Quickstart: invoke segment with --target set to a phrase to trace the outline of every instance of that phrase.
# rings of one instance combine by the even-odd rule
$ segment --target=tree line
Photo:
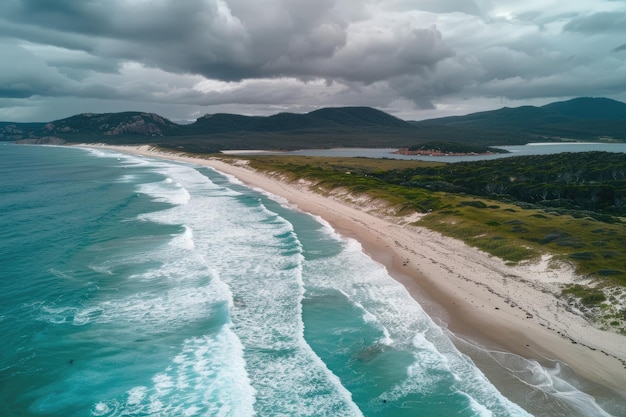
[[[410,187],[424,188],[433,191],[462,193],[549,208],[583,212],[590,212],[595,215],[626,216],[626,153],[594,152],[567,153],[513,157],[484,161],[453,163],[435,167],[425,167],[380,172],[373,174],[378,178],[388,182]]]

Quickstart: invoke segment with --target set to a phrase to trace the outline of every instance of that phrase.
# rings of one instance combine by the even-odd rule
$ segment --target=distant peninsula
[[[434,142],[428,142],[401,149],[394,152],[395,154],[406,155],[440,156],[460,156],[485,155],[509,153],[509,151],[503,149],[480,145],[459,143],[455,142],[443,142],[438,141]]]

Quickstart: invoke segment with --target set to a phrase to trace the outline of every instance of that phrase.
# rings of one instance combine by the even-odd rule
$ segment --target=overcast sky
[[[322,107],[349,106],[372,106],[409,121],[528,104],[538,105],[581,96],[607,97],[626,102],[626,0],[192,0],[0,0],[0,121],[49,121],[85,112],[112,112],[132,110],[155,112],[173,120],[193,120],[206,113],[224,112],[265,115],[286,111],[302,113]]]

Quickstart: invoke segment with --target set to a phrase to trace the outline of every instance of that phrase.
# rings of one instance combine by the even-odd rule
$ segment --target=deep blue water
[[[401,285],[390,278],[383,267],[366,256],[357,242],[341,238],[327,225],[208,168],[100,151],[60,147],[0,145],[0,259],[0,332],[3,344],[0,359],[0,416],[394,416],[525,416],[529,414],[499,393],[468,357],[458,352],[442,328],[437,327]],[[593,401],[583,395],[583,410],[596,409]]]

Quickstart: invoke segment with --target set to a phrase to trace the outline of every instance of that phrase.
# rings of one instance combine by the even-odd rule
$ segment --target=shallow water
[[[509,153],[485,155],[450,156],[408,155],[395,154],[396,148],[345,148],[323,149],[307,149],[285,152],[247,151],[233,151],[239,155],[253,154],[279,154],[312,156],[380,158],[410,160],[420,160],[453,163],[458,162],[469,162],[483,160],[490,160],[515,156],[520,156],[554,154],[566,152],[581,152],[596,151],[626,153],[626,143],[595,143],[571,142],[567,143],[533,143],[525,145],[512,145],[494,146],[508,151]]]
[[[472,416],[524,416],[539,387],[514,402],[504,397],[475,365],[425,313],[400,284],[390,278],[385,268],[365,255],[357,242],[341,238],[327,225],[211,169],[114,153],[71,148],[0,145],[2,260],[0,329],[4,343],[0,364],[0,416],[112,416],[135,415],[187,416],[422,416],[445,415]],[[576,401],[558,399],[563,389],[553,384],[555,392],[545,394],[546,406],[532,408],[536,416],[555,409],[549,404],[563,403],[564,415],[604,415],[594,400],[574,388],[567,390]],[[501,359],[518,367],[502,373],[533,369],[553,383],[549,371],[516,357]]]

